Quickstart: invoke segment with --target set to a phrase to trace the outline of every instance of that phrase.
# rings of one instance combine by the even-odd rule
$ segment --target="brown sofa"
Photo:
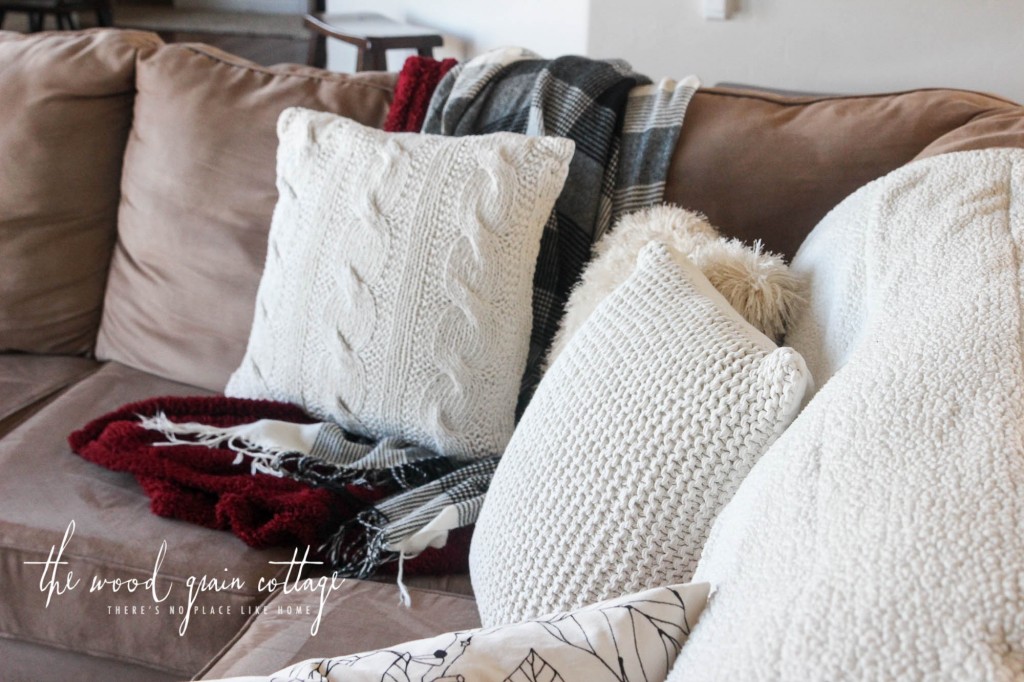
[[[101,469],[70,453],[67,433],[123,403],[160,395],[201,395],[220,390],[244,353],[275,195],[275,120],[282,109],[296,105],[336,112],[380,127],[390,104],[394,75],[377,73],[346,76],[295,66],[265,69],[199,45],[163,45],[154,34],[100,30],[31,36],[0,32],[0,587],[0,679],[154,680],[267,672],[315,654],[341,654],[477,623],[465,575],[419,582],[432,590],[413,590],[414,608],[403,611],[391,584],[351,581],[329,599],[317,637],[309,635],[315,598],[258,591],[258,581],[285,570],[268,562],[291,556],[290,550],[255,551],[230,535],[154,516],[133,478]],[[746,90],[710,88],[694,96],[672,164],[666,200],[705,212],[724,232],[791,255],[817,221],[852,190],[914,159],[954,150],[1024,145],[1024,108],[999,98],[964,91],[928,90],[876,96],[793,98]],[[158,576],[175,589],[156,614],[148,590],[89,593],[91,578],[149,578],[162,540],[169,546]],[[184,636],[170,607],[184,602],[189,577],[227,575],[244,580],[244,586],[201,595]],[[43,564],[73,519],[76,525],[56,576],[72,570],[82,586],[46,600]]]

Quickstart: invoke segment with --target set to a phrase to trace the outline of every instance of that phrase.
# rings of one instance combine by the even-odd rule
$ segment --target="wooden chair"
[[[326,42],[329,37],[355,46],[357,50],[356,71],[387,70],[386,52],[390,49],[416,49],[420,56],[433,56],[433,48],[443,44],[443,38],[433,30],[395,21],[376,13],[327,14],[324,10],[325,0],[318,0],[310,3],[310,12],[305,15],[304,23],[311,33],[307,64],[325,68],[327,55]]]
[[[58,29],[74,30],[80,28],[76,13],[85,11],[95,12],[98,26],[113,26],[113,17],[110,0],[0,0],[0,28],[2,28],[6,12],[17,12],[29,14],[29,32],[43,31],[46,14],[51,14],[55,16]]]

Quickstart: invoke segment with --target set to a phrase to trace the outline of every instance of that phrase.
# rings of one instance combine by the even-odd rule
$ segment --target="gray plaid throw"
[[[344,494],[350,484],[395,492],[346,523],[320,547],[339,576],[369,578],[381,564],[418,554],[428,547],[444,546],[449,531],[475,523],[498,458],[489,457],[467,463],[454,460],[396,438],[385,438],[375,443],[349,433],[334,423],[303,424],[266,419],[238,426],[222,427],[194,422],[175,422],[162,413],[149,417],[139,415],[142,427],[164,434],[167,445],[187,444],[229,449],[239,454],[237,463],[249,462],[252,472],[287,477]]]
[[[591,247],[621,214],[662,202],[668,167],[690,98],[700,84],[694,76],[677,83],[667,79],[656,85],[620,60],[599,61],[573,56],[547,60],[523,48],[501,48],[453,68],[434,91],[422,132],[458,136],[501,131],[567,137],[577,144],[564,188],[544,229],[533,285],[533,322],[528,360],[520,391],[519,414],[524,409],[541,378],[544,358],[558,327],[569,295],[591,255]]]

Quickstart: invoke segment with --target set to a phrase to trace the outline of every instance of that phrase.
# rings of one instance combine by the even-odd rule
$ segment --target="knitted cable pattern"
[[[370,439],[397,437],[460,461],[501,454],[513,431],[516,399],[529,345],[532,279],[543,228],[564,181],[573,149],[572,141],[504,133],[455,139],[429,135],[384,133],[330,114],[290,108],[279,121],[278,183],[281,193],[270,234],[267,259],[246,357],[227,385],[228,396],[270,398],[299,404],[309,413]]]
[[[326,285],[336,295],[329,299],[333,305],[324,316],[334,324],[315,324],[317,335],[310,335],[321,343],[305,366],[311,373],[305,378],[309,385],[321,385],[323,376],[334,369],[341,382],[335,386],[338,423],[354,432],[366,432],[366,427],[359,418],[366,396],[368,370],[364,365],[365,349],[376,329],[379,312],[373,285],[383,276],[391,251],[391,227],[387,219],[397,199],[395,189],[404,182],[408,159],[405,150],[397,139],[390,139],[368,158],[366,191],[350,203],[341,201],[335,193],[333,202],[322,202],[320,206],[329,206],[332,211],[344,211],[349,206],[353,212],[338,238],[327,245],[334,250],[333,260],[320,264],[317,270],[335,278]],[[332,269],[332,262],[341,265]],[[329,417],[330,411],[320,416]]]
[[[469,424],[470,417],[487,386],[483,383],[467,381],[465,377],[481,370],[487,372],[495,353],[502,353],[500,340],[485,332],[499,326],[503,306],[501,300],[482,297],[478,292],[488,289],[489,269],[500,267],[498,263],[490,262],[491,255],[500,252],[499,240],[507,235],[507,226],[517,224],[515,197],[503,190],[516,184],[516,170],[498,149],[480,149],[475,156],[475,168],[469,173],[467,182],[457,199],[458,213],[476,218],[460,224],[460,233],[452,242],[446,254],[443,288],[449,302],[439,322],[433,344],[438,372],[423,388],[419,405],[422,423],[429,425],[432,437],[438,442],[459,440],[460,436],[452,425],[465,424],[473,429],[490,428],[487,424]],[[480,415],[500,430],[511,432],[515,423],[494,423],[496,416],[513,417],[507,414]]]
[[[758,458],[795,416],[810,377],[801,359],[792,349],[779,348],[743,320],[688,260],[677,261],[660,242],[643,249],[634,274],[602,302],[552,366],[521,421],[495,475],[479,519],[471,550],[473,584],[485,626],[515,621],[661,585],[690,580],[712,521]]]

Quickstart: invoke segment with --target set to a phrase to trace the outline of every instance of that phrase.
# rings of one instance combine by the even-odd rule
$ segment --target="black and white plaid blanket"
[[[670,160],[688,102],[699,84],[696,78],[653,84],[621,62],[568,57],[548,61],[520,48],[491,52],[452,70],[441,83],[432,100],[424,132],[463,135],[503,131],[568,137],[576,142],[576,151],[562,195],[545,229],[534,284],[534,327],[529,361],[520,402],[524,407],[540,378],[542,360],[555,333],[569,293],[590,256],[591,246],[620,214],[661,202]],[[343,489],[347,483],[364,483],[399,491],[365,511],[332,536],[324,548],[338,574],[366,578],[384,563],[415,555],[429,546],[444,546],[449,531],[475,523],[498,460],[492,457],[462,463],[390,437],[372,444],[330,423],[304,424],[265,420],[228,428],[192,423],[176,423],[160,415],[142,420],[144,427],[162,432],[169,444],[186,443],[230,448],[251,462],[253,471],[289,477],[315,485]]]
[[[456,136],[502,131],[565,137],[575,141],[576,149],[563,190],[543,234],[533,287],[533,320],[529,357],[520,392],[520,415],[541,377],[544,359],[561,319],[568,296],[590,258],[592,245],[620,215],[661,202],[670,161],[687,106],[700,83],[694,76],[679,82],[664,80],[655,85],[620,60],[599,61],[572,56],[546,60],[523,48],[503,48],[485,54],[450,71],[435,90],[422,132]]]

